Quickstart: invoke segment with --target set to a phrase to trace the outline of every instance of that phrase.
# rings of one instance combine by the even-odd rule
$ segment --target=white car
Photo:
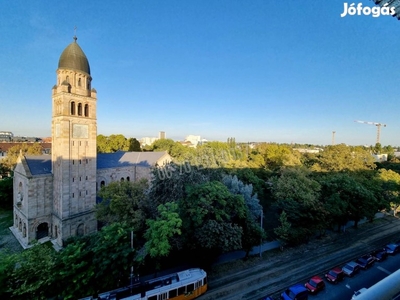
[[[354,294],[351,299],[353,300],[357,299],[359,295],[367,290],[367,288],[362,288],[359,290],[354,292]]]

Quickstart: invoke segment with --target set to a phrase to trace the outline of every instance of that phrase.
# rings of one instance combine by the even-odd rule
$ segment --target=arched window
[[[75,113],[75,103],[73,100],[71,103],[71,115],[75,115],[76,111]]]
[[[69,83],[69,76],[67,74],[66,78],[66,82]]]
[[[79,78],[78,81],[78,85],[80,88],[81,84],[81,78]]]
[[[84,116],[87,117],[89,116],[89,105],[87,104],[85,104],[84,109]]]
[[[127,177],[127,181],[130,181],[130,177],[128,175]]]
[[[23,201],[23,187],[22,182],[20,182],[18,188],[17,200],[18,202]]]
[[[84,234],[84,224],[79,224],[77,228],[77,236],[83,236]]]
[[[80,102],[78,105],[78,115],[81,116],[82,114],[82,105]]]
[[[122,176],[121,181],[122,182],[124,182],[124,178]]]
[[[105,181],[101,181],[100,186],[100,187],[104,187],[105,185]]]

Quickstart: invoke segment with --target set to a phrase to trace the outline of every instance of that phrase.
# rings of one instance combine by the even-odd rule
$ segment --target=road
[[[286,250],[282,253],[274,253],[274,256],[261,259],[256,265],[236,271],[231,270],[226,274],[217,278],[210,276],[209,281],[209,291],[199,299],[204,300],[228,300],[237,299],[256,300],[268,295],[278,296],[282,290],[297,282],[304,282],[310,277],[316,274],[322,274],[334,266],[343,264],[388,243],[400,239],[400,221],[392,217],[386,217],[375,224],[366,224],[358,230],[350,230],[345,233],[309,243],[299,248]],[[351,297],[353,290],[358,288],[357,283],[358,278],[354,278],[354,282],[344,292]]]
[[[319,299],[323,300],[346,299],[350,299],[355,291],[360,289],[364,287],[368,288],[389,275],[396,271],[400,268],[400,254],[393,256],[389,256],[385,261],[381,262],[375,262],[374,266],[367,270],[363,270],[352,278],[347,277],[341,282],[335,285],[331,284],[326,281],[326,288],[318,294],[309,298],[317,300]],[[325,274],[316,274],[322,277]]]

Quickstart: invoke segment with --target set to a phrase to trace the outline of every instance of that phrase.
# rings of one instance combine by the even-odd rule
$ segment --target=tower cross
[[[77,37],[76,36],[77,26],[74,26],[74,39],[76,43]]]

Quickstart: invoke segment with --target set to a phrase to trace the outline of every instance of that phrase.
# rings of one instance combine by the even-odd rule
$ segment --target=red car
[[[330,282],[333,283],[338,283],[338,282],[343,280],[344,276],[344,274],[343,270],[339,267],[336,267],[332,269],[325,274],[325,278]]]
[[[310,293],[315,294],[325,288],[325,283],[322,278],[318,276],[313,276],[306,284],[305,282],[305,286]]]

